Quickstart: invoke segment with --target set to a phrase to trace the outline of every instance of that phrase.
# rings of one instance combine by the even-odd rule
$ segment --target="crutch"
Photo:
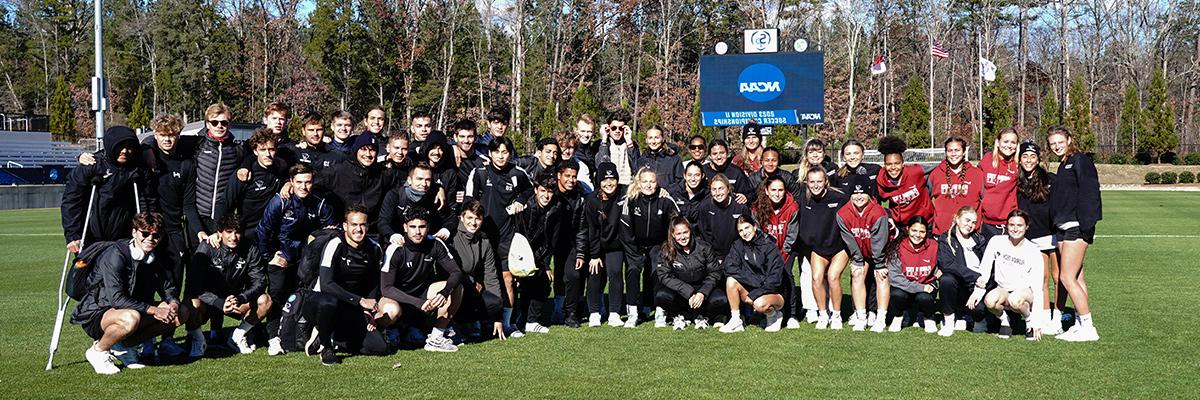
[[[65,312],[71,299],[65,294],[65,281],[70,267],[70,263],[72,256],[70,250],[68,250],[65,258],[57,294],[58,302],[56,318],[49,347],[49,355],[45,371],[52,370],[54,357],[57,350],[60,339]],[[96,185],[92,185],[79,247],[80,251],[83,249],[90,221],[90,216],[97,187]]]

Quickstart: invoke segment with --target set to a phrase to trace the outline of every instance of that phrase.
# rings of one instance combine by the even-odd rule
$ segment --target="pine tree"
[[[988,138],[993,138],[996,132],[1002,129],[1012,127],[1013,122],[1012,117],[1013,110],[1009,100],[1009,94],[1007,84],[1002,73],[997,71],[995,80],[987,84],[984,89],[983,110],[983,124],[985,143]]]
[[[691,126],[688,133],[689,141],[691,136],[699,135],[705,138],[706,142],[711,142],[716,132],[716,128],[703,126],[703,119],[700,106],[700,98],[697,89],[697,93],[693,105]]]
[[[128,115],[128,126],[134,129],[148,127],[150,122],[150,118],[142,88],[139,88],[136,96]]]
[[[1089,98],[1081,76],[1077,76],[1070,87],[1069,94],[1069,108],[1066,118],[1065,124],[1076,139],[1076,145],[1085,152],[1093,150],[1095,143],[1095,135],[1091,125],[1091,111]]]
[[[1047,132],[1049,128],[1063,124],[1060,118],[1059,105],[1052,88],[1048,87],[1042,98],[1041,114],[1039,120],[1039,127],[1037,131],[1037,143],[1045,143]]]
[[[644,143],[645,131],[652,126],[657,126],[661,129],[665,129],[662,123],[662,116],[656,102],[650,102],[650,103],[646,110],[641,115],[638,132],[634,132],[634,137],[635,143],[641,144]],[[663,138],[669,141],[673,138],[667,136]],[[672,133],[664,131],[664,135],[669,135]]]
[[[56,138],[64,140],[72,140],[76,137],[74,129],[75,122],[74,113],[71,106],[70,94],[68,86],[64,78],[60,75],[56,82],[49,107],[50,118],[49,127],[50,131]]]
[[[899,130],[910,147],[929,147],[931,142],[929,135],[929,124],[930,112],[925,91],[925,85],[919,74],[913,74],[905,86],[903,98],[900,105]]]
[[[1142,108],[1139,97],[1139,93],[1136,84],[1131,82],[1127,87],[1120,117],[1120,122],[1118,130],[1119,144],[1122,148],[1129,149],[1131,155],[1136,155],[1137,152],[1133,145],[1135,140],[1141,140],[1141,136],[1145,131],[1145,123]]]
[[[1139,148],[1149,153],[1157,162],[1161,162],[1161,158],[1163,154],[1173,150],[1178,146],[1179,139],[1176,131],[1175,118],[1168,96],[1167,84],[1162,70],[1156,68],[1149,85],[1145,114],[1147,129],[1138,142]]]
[[[585,114],[589,115],[594,121],[598,121],[602,117],[600,114],[603,108],[591,91],[589,86],[581,83],[576,89],[572,95],[570,103],[572,128],[574,123],[581,116]]]

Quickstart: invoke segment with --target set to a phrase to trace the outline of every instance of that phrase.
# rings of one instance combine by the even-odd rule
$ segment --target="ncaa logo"
[[[785,77],[782,71],[774,65],[765,63],[757,63],[744,68],[738,78],[739,93],[748,100],[756,102],[767,102],[775,99],[781,95],[786,86]]]

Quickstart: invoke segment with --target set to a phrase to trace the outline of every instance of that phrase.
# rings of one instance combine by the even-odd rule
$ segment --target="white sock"
[[[1086,327],[1092,327],[1092,321],[1093,323],[1090,313],[1086,314],[1083,314],[1079,315],[1079,322],[1081,326]]]
[[[955,314],[952,313],[944,315],[944,320],[943,324],[945,325],[952,326],[955,324]]]
[[[446,329],[435,327],[434,327],[431,332],[431,336],[436,337],[444,337],[446,332]]]
[[[1052,320],[1055,321],[1061,321],[1062,317],[1062,313],[1061,310],[1056,309],[1052,311]]]
[[[875,312],[876,316],[876,320],[884,319],[886,322],[887,310],[885,309],[879,309]]]
[[[1006,312],[1002,312],[998,317],[1002,326],[1010,326],[1009,318],[1007,313]]]
[[[855,317],[859,320],[860,320],[864,322],[867,320],[867,311],[864,309],[860,309],[855,311]]]
[[[731,316],[729,320],[729,324],[734,324],[735,322],[740,323],[741,319],[740,310],[735,309],[731,309],[730,312]]]
[[[93,351],[98,352],[106,352],[105,350],[101,350],[98,346],[98,342],[99,341],[95,342],[91,348]]]

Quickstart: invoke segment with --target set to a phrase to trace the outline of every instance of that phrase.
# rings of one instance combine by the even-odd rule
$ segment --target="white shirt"
[[[1031,310],[1031,316],[1040,316],[1045,312],[1043,304],[1045,279],[1044,274],[1045,265],[1040,250],[1029,240],[1023,238],[1015,247],[1007,235],[998,235],[989,240],[981,262],[982,276],[985,281],[993,275],[999,288],[1010,291],[1014,291],[1028,288],[1033,292],[1033,300]]]

